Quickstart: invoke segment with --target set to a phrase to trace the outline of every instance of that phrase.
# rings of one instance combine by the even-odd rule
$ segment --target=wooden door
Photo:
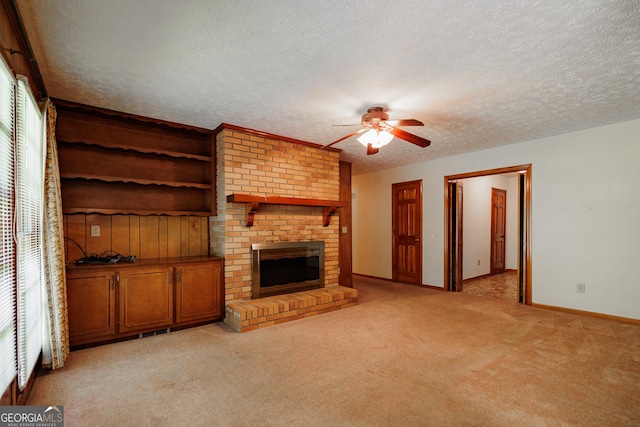
[[[159,329],[170,326],[173,322],[173,267],[156,267],[154,268],[135,268],[123,270],[119,273],[119,332],[124,332]]]
[[[84,271],[76,274],[67,274],[67,296],[69,331],[70,345],[97,341],[101,338],[116,334],[115,301],[115,271]]]
[[[223,312],[222,261],[214,261],[206,263],[180,265],[176,267],[176,323],[206,321],[221,317]]]
[[[490,265],[490,274],[496,274],[505,272],[505,244],[506,222],[506,190],[492,188],[491,219],[491,242]]]
[[[422,207],[421,194],[422,180],[408,182],[393,184],[392,189],[392,221],[393,243],[392,252],[393,280],[399,282],[422,285]]]

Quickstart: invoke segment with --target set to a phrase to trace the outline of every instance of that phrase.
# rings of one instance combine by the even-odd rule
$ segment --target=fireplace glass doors
[[[281,294],[290,293],[324,287],[324,241],[312,241],[310,242],[295,242],[252,244],[252,299]]]

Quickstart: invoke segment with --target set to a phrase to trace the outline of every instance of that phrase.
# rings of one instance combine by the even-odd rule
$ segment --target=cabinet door
[[[127,269],[119,272],[119,332],[148,331],[170,326],[173,322],[173,281],[172,274],[173,268],[167,267],[165,268],[137,268]]]
[[[199,264],[181,265],[176,267],[176,323],[193,322],[216,319],[222,315],[222,290],[221,286],[222,264],[221,260]]]
[[[115,272],[93,272],[87,271],[67,276],[67,298],[70,344],[87,343],[100,340],[116,333],[115,305]]]

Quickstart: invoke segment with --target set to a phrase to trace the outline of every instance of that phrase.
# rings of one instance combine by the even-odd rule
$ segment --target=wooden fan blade
[[[375,154],[379,152],[379,149],[372,146],[372,144],[368,144],[367,147],[367,155],[371,155]]]
[[[398,128],[391,128],[390,133],[399,138],[419,146],[425,148],[423,147],[428,147],[431,143],[431,141],[410,133]]]
[[[387,120],[386,123],[392,126],[424,126],[424,123],[418,120],[414,119],[400,119],[396,120]]]
[[[323,146],[322,148],[327,148],[353,136],[366,130],[367,129],[360,129],[347,135],[339,139],[328,144]]]

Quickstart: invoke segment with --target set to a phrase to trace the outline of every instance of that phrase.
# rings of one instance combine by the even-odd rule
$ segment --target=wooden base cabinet
[[[176,268],[176,323],[187,323],[221,317],[223,313],[223,299],[221,279],[222,269],[222,263],[202,263],[204,264],[183,265]]]
[[[173,268],[169,267],[159,268],[131,269],[118,272],[119,292],[119,317],[118,332],[125,332],[151,330],[170,327],[173,322]]]
[[[115,270],[97,270],[83,270],[67,276],[67,297],[69,328],[71,344],[75,341],[99,341],[116,333],[116,311]]]
[[[74,347],[106,342],[164,329],[200,324],[221,319],[224,313],[223,258],[190,257],[138,262],[131,264],[120,264],[92,266],[68,266],[67,271],[67,292],[70,345]]]

